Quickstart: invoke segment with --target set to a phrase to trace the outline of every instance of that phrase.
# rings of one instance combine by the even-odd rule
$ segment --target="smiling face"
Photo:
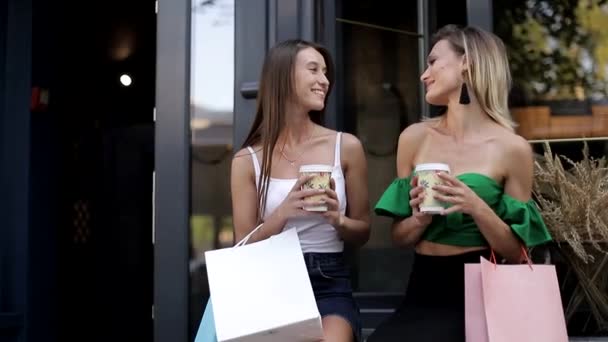
[[[294,66],[294,80],[295,98],[294,103],[308,111],[319,111],[323,109],[325,105],[325,100],[329,87],[329,81],[326,75],[327,67],[323,56],[315,48],[309,47],[298,52]]]
[[[464,55],[455,52],[451,45],[447,40],[444,39],[437,42],[433,47],[428,58],[428,67],[421,76],[421,81],[425,84],[426,92],[425,98],[427,102],[433,105],[447,105],[450,99],[458,99],[463,82],[463,74],[465,71],[465,60]]]

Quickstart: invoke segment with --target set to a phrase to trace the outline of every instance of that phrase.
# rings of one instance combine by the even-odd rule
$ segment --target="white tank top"
[[[338,235],[334,227],[320,214],[302,218],[290,218],[283,229],[296,227],[303,253],[334,253],[343,251],[343,242]],[[268,187],[266,207],[263,216],[263,221],[282,203],[298,179],[282,179],[270,177]],[[347,204],[345,184],[345,180],[341,165],[340,154],[341,132],[337,132],[334,157],[334,168],[332,172],[332,177],[335,183],[336,191],[339,200],[341,213],[344,214],[346,209]],[[255,172],[256,186],[259,187],[259,178],[261,170],[260,164],[256,154],[252,147],[247,147],[252,157]]]

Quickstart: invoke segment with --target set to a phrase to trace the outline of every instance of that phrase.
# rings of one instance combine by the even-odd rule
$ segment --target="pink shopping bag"
[[[553,265],[528,264],[518,265],[502,265],[491,262],[482,257],[479,264],[465,264],[465,330],[467,342],[568,342],[568,337],[556,273]]]

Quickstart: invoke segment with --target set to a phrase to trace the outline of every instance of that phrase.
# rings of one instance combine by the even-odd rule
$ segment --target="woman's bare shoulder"
[[[354,135],[350,133],[343,133],[341,138],[342,142],[341,143],[344,148],[344,150],[349,151],[356,150],[362,148],[361,140]]]
[[[399,145],[405,144],[410,146],[416,143],[416,145],[424,139],[427,135],[430,129],[432,129],[438,124],[433,121],[423,121],[416,123],[412,124],[405,128],[401,133],[399,137]]]
[[[248,148],[242,148],[234,154],[232,162],[232,166],[233,172],[238,171],[242,172],[249,173],[253,172],[253,168],[252,164],[253,160],[251,152]],[[257,152],[260,148],[253,147],[253,150]]]
[[[234,154],[233,158],[240,158],[248,156],[252,155],[251,154],[250,150],[247,148],[243,148],[239,150]]]
[[[499,145],[502,151],[501,155],[505,156],[506,165],[526,165],[532,159],[533,153],[531,144],[523,137],[514,132],[503,129],[497,134]]]

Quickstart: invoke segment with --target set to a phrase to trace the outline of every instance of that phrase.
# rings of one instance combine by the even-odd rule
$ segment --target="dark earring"
[[[467,87],[466,82],[463,82],[462,86],[461,91],[459,102],[461,104],[470,104],[470,98],[469,96]]]

